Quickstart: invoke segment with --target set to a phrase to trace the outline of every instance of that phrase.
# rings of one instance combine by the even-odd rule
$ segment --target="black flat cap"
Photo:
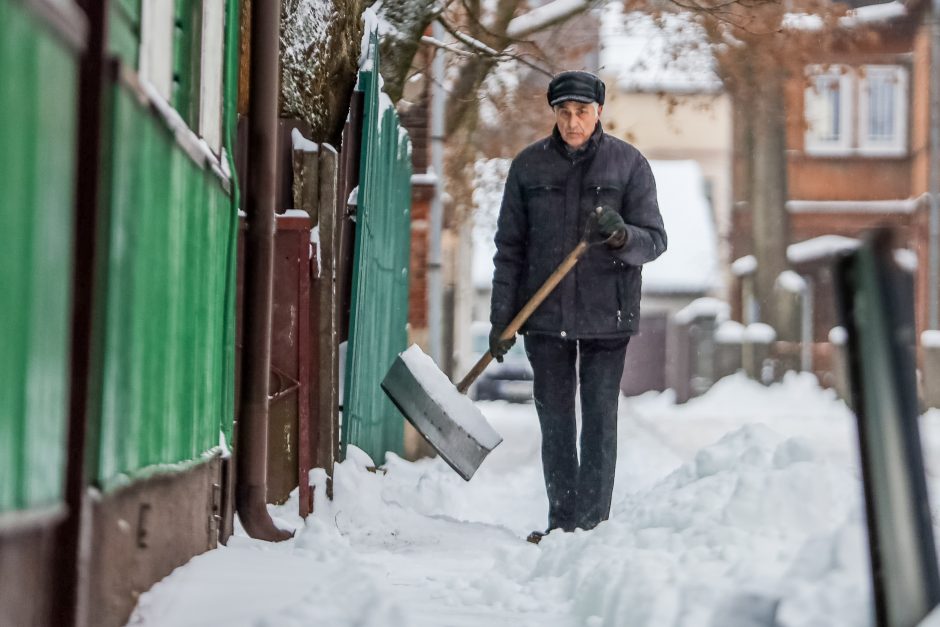
[[[604,105],[605,85],[597,76],[591,73],[582,71],[567,71],[558,74],[552,79],[549,85],[547,94],[549,105],[553,107],[558,104],[570,100],[587,103],[595,102],[600,105]]]

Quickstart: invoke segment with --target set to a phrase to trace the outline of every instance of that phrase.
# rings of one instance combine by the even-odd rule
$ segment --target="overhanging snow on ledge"
[[[786,208],[789,213],[889,213],[910,214],[917,210],[921,203],[920,198],[863,201],[855,200],[790,200],[786,202]]]

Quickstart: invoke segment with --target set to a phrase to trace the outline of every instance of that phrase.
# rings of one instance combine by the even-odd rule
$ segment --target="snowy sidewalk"
[[[754,627],[773,614],[779,626],[861,626],[871,624],[867,558],[853,418],[833,393],[819,389],[811,376],[795,376],[767,389],[736,375],[722,381],[704,397],[677,407],[668,393],[621,400],[617,481],[611,519],[590,533],[551,534],[537,547],[523,540],[529,531],[543,527],[547,510],[538,452],[539,433],[532,405],[482,404],[483,412],[505,439],[468,484],[437,459],[412,464],[392,457],[385,474],[366,471],[372,461],[355,448],[335,472],[334,502],[317,502],[315,514],[304,523],[296,515],[296,502],[271,510],[283,523],[298,529],[295,539],[275,546],[236,535],[228,545],[194,559],[143,595],[130,624],[163,627],[198,625],[252,626],[487,627],[649,626]],[[940,416],[928,415],[923,422],[928,460],[940,446]]]

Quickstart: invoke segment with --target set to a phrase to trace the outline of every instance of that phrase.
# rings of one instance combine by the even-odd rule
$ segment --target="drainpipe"
[[[436,176],[435,190],[430,209],[430,221],[428,271],[428,346],[432,359],[439,365],[443,365],[442,333],[443,323],[442,237],[443,208],[444,118],[445,93],[443,83],[445,79],[444,56],[443,50],[437,49],[432,64],[431,129],[431,162]],[[433,37],[439,41],[443,41],[445,36],[443,27],[438,20],[433,23]]]
[[[247,222],[245,284],[245,331],[243,357],[244,376],[241,411],[236,447],[236,508],[245,530],[251,537],[271,541],[279,541],[291,537],[291,533],[276,527],[266,509],[267,437],[269,412],[269,377],[271,357],[271,336],[276,190],[278,110],[279,102],[279,38],[280,0],[263,2],[256,0],[251,3],[248,165],[246,203]]]
[[[928,179],[930,208],[929,213],[929,224],[928,297],[929,303],[928,328],[935,329],[940,328],[940,305],[938,295],[940,276],[940,76],[937,71],[940,67],[940,0],[932,0],[930,18],[931,51],[930,66],[930,94]]]
[[[103,112],[103,97],[109,84],[104,51],[107,20],[107,0],[82,0],[80,4],[87,27],[84,52],[81,56],[76,124],[76,155],[75,204],[73,232],[72,296],[68,443],[63,496],[68,510],[67,518],[57,532],[56,547],[58,561],[51,583],[59,596],[52,610],[51,623],[63,627],[85,627],[87,620],[88,580],[82,575],[87,571],[90,554],[88,541],[89,509],[84,498],[93,461],[86,454],[92,413],[89,408],[92,380],[91,366],[95,320],[93,315],[95,270],[98,247],[99,207],[101,199],[101,177]]]

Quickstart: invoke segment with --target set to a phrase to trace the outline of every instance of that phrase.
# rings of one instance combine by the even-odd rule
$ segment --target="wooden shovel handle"
[[[562,262],[513,319],[506,328],[499,338],[501,341],[513,338],[521,327],[534,311],[547,297],[575,265],[589,246],[587,240],[582,240]],[[460,382],[457,386],[457,390],[463,395],[493,359],[493,354],[487,350],[465,377]]]

